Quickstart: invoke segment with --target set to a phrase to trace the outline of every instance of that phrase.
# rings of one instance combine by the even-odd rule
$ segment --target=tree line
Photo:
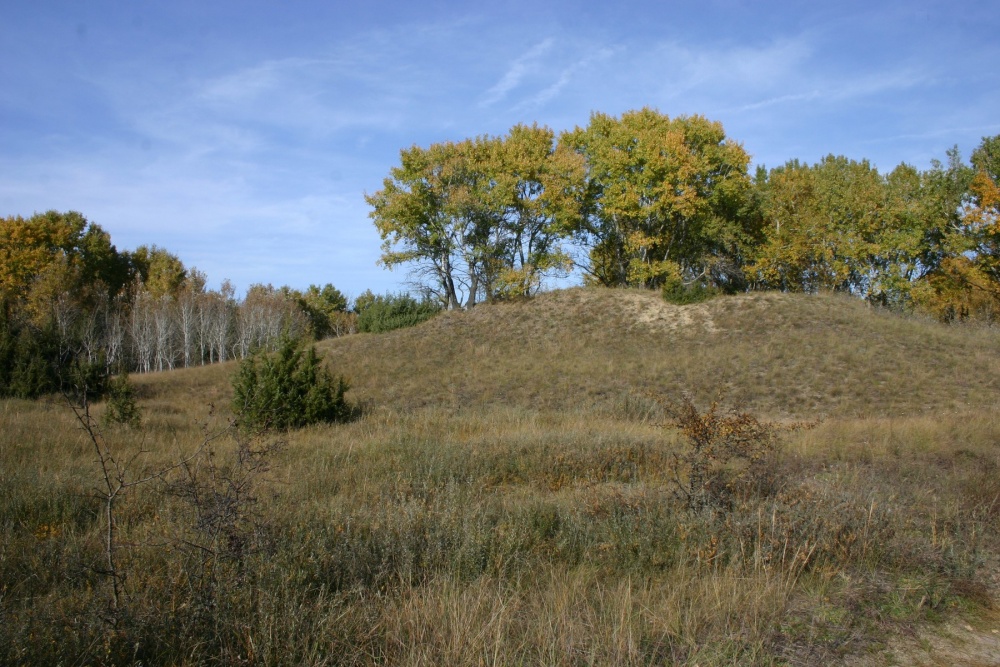
[[[208,289],[206,276],[161,247],[145,246],[119,253],[106,231],[74,211],[0,218],[0,396],[33,396],[58,389],[68,372],[156,371],[242,358],[256,350],[274,350],[283,336],[320,338],[362,331],[383,331],[420,322],[441,309],[473,308],[477,303],[531,296],[548,279],[580,271],[586,284],[660,289],[670,299],[681,303],[703,294],[771,289],[804,292],[837,289],[882,306],[929,313],[945,321],[976,319],[993,323],[1000,313],[1000,136],[983,138],[967,164],[955,148],[923,171],[904,163],[883,174],[867,161],[831,155],[810,166],[797,160],[749,174],[750,155],[715,122],[698,115],[671,117],[648,108],[615,116],[594,112],[587,126],[560,133],[537,125],[516,125],[508,133],[404,149],[381,190],[364,195],[383,243],[381,265],[408,267],[425,298],[364,293],[352,303],[331,284],[301,290],[253,284],[241,299],[227,280],[216,290]]]
[[[407,266],[416,282],[448,308],[470,308],[477,303],[530,295],[542,288],[543,279],[579,270],[590,285],[652,287],[677,296],[692,291],[738,292],[768,289],[805,292],[832,290],[848,292],[883,306],[928,312],[944,320],[996,318],[1000,301],[1000,135],[983,139],[966,164],[955,148],[924,172],[904,163],[884,174],[866,161],[831,155],[812,165],[793,160],[770,170],[762,166],[749,174],[750,157],[741,144],[726,136],[722,124],[697,115],[672,118],[647,107],[617,117],[595,112],[586,126],[557,134],[547,127],[517,125],[501,137],[486,136],[405,149],[380,190],[366,195],[371,217],[383,241],[381,262],[385,267]]]
[[[324,337],[357,331],[357,315],[349,311],[347,298],[332,285],[312,285],[304,291],[255,283],[239,299],[230,281],[224,281],[218,290],[208,289],[206,275],[194,268],[187,269],[176,255],[155,246],[141,246],[133,251],[118,252],[107,232],[78,213],[49,211],[26,219],[19,216],[0,219],[0,396],[31,397],[61,389],[72,374],[89,373],[92,385],[109,372],[150,372],[243,358],[257,350],[275,350],[282,338]]]

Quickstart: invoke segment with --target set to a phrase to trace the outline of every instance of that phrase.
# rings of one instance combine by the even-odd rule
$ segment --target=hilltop
[[[545,293],[529,301],[480,305],[470,311],[448,311],[421,325],[384,334],[362,334],[323,341],[318,345],[332,369],[349,377],[354,398],[385,408],[407,410],[424,407],[461,408],[498,405],[527,409],[618,413],[646,403],[650,394],[675,399],[686,393],[703,403],[721,397],[724,403],[770,416],[796,418],[917,415],[991,407],[1000,401],[1000,339],[991,328],[943,325],[927,318],[900,315],[870,307],[860,300],[833,294],[806,295],[769,292],[720,297],[703,303],[679,306],[667,303],[654,291],[575,288]],[[175,383],[217,402],[227,395],[231,363],[134,378],[157,394]]]
[[[351,378],[356,393],[377,404],[405,408],[428,406],[462,407],[497,403],[536,409],[615,411],[644,393],[689,394],[706,401],[722,394],[724,401],[771,415],[800,417],[916,414],[996,405],[1000,397],[1000,339],[992,330],[945,326],[922,318],[906,317],[873,309],[858,300],[841,296],[764,293],[722,297],[700,304],[677,306],[666,303],[655,292],[580,288],[545,293],[530,301],[480,306],[469,312],[448,312],[420,326],[376,336],[363,335],[327,341],[321,345],[331,366]]]

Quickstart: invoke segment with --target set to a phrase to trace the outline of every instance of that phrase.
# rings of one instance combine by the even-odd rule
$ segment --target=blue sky
[[[723,123],[730,138],[741,141],[756,163],[772,167],[794,158],[812,163],[829,153],[868,159],[885,171],[904,161],[922,169],[956,144],[966,158],[983,137],[1000,133],[1000,11],[994,2],[756,2],[744,1],[577,3],[522,2],[466,3],[442,1],[345,3],[304,0],[65,2],[0,0],[0,215],[29,215],[50,209],[79,211],[108,231],[120,250],[155,243],[209,274],[210,286],[231,278],[240,292],[255,281],[297,287],[331,282],[347,294],[404,289],[407,273],[376,267],[381,246],[362,194],[378,190],[404,147],[506,132],[513,124],[537,122],[559,131],[586,124],[592,110],[611,114],[650,105],[671,116],[700,114]]]

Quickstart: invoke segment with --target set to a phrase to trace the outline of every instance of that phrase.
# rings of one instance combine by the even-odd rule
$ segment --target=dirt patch
[[[974,620],[958,620],[939,626],[931,626],[920,629],[913,635],[894,638],[882,652],[846,662],[849,667],[880,667],[892,665],[904,665],[918,667],[995,667],[1000,664],[1000,613],[992,611]]]
[[[627,291],[623,291],[619,298],[619,305],[623,310],[626,318],[639,324],[661,331],[672,331],[695,328],[713,334],[718,331],[712,316],[711,302],[680,306],[667,303],[658,294]]]

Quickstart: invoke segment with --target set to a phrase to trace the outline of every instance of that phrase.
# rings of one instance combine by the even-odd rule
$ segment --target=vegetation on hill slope
[[[96,373],[160,371],[243,358],[258,349],[275,350],[281,335],[324,337],[363,331],[380,332],[421,322],[441,308],[458,309],[537,295],[547,278],[580,270],[587,285],[658,288],[674,303],[690,303],[715,293],[840,291],[902,312],[919,311],[946,321],[996,322],[1000,303],[1000,136],[984,137],[966,165],[955,149],[925,172],[905,164],[882,174],[869,163],[831,155],[812,166],[793,160],[769,171],[761,166],[751,179],[748,153],[716,123],[700,116],[670,117],[648,108],[615,116],[593,113],[588,126],[559,134],[542,126],[516,126],[507,134],[405,149],[380,190],[365,197],[383,243],[382,265],[407,267],[427,301],[420,304],[406,295],[360,295],[350,313],[347,298],[331,284],[300,289],[252,284],[241,301],[227,279],[218,290],[207,289],[207,276],[156,245],[119,252],[104,229],[75,212],[0,217],[0,397],[33,398],[65,388],[72,368],[86,365]]]
[[[703,403],[722,395],[725,402],[767,415],[806,418],[829,416],[896,415],[958,410],[995,405],[1000,397],[1000,341],[990,329],[950,328],[925,319],[892,315],[845,296],[766,293],[721,297],[698,305],[672,306],[650,291],[579,288],[548,293],[530,301],[483,306],[469,312],[448,312],[421,326],[378,337],[355,337],[322,343],[332,365],[352,379],[358,395],[376,405],[397,409],[430,406],[457,408],[496,404],[528,408],[613,413],[651,393],[691,394]]]
[[[686,307],[665,306],[655,293],[569,289],[529,301],[445,314],[412,329],[322,342],[324,360],[352,381],[351,399],[367,406],[355,422],[291,431],[284,447],[241,441],[207,405],[228,406],[232,364],[134,377],[143,416],[143,432],[109,427],[103,435],[136,480],[193,455],[185,466],[121,495],[116,511],[120,595],[114,596],[105,567],[107,524],[92,490],[99,482],[91,443],[59,401],[0,401],[0,482],[9,492],[0,497],[0,663],[164,664],[465,665],[835,664],[854,654],[879,655],[884,638],[957,613],[974,614],[991,604],[1000,543],[1000,419],[996,415],[996,333],[886,314],[845,298],[774,295],[728,297]],[[787,433],[768,466],[725,494],[726,503],[698,509],[677,495],[676,462],[691,450],[683,433],[669,425],[670,411],[650,396],[676,399],[689,390],[703,411],[722,389],[725,405],[741,404],[764,419],[828,417],[814,428]]]

